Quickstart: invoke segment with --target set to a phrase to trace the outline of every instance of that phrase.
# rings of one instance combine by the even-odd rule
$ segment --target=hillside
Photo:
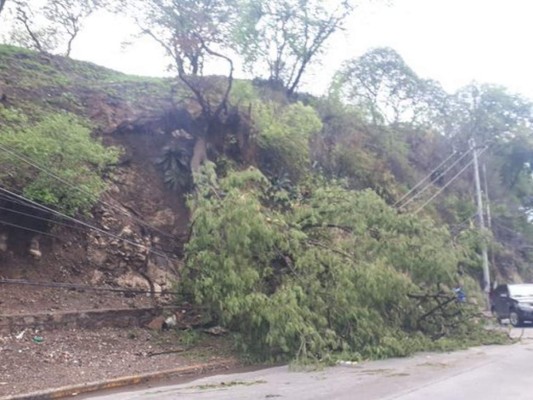
[[[3,278],[79,283],[95,286],[127,287],[157,292],[172,288],[176,281],[182,282],[182,298],[201,306],[211,321],[240,333],[242,348],[269,359],[295,357],[324,359],[327,351],[351,353],[354,358],[407,354],[418,349],[431,347],[431,340],[459,337],[466,344],[467,322],[451,308],[452,287],[464,285],[471,299],[481,303],[481,263],[478,253],[482,241],[489,243],[492,273],[499,280],[531,279],[529,244],[533,236],[528,220],[531,190],[529,130],[504,108],[513,96],[487,88],[487,107],[477,116],[479,125],[487,121],[478,142],[492,147],[484,150],[489,194],[492,201],[492,233],[478,234],[474,226],[475,207],[467,137],[445,131],[459,114],[420,122],[396,118],[387,122],[387,112],[349,101],[346,92],[321,98],[298,94],[299,102],[265,82],[236,81],[230,96],[230,108],[217,129],[205,137],[199,134],[204,123],[200,109],[183,87],[170,80],[133,77],[90,64],[0,45],[0,144],[2,169],[0,213],[2,246],[0,274]],[[395,206],[405,193],[430,173],[434,174],[420,187],[427,190],[406,207]],[[16,290],[1,291],[3,307],[15,308],[20,296]],[[210,79],[214,97],[219,95],[216,76]],[[44,295],[38,303],[48,306]],[[198,155],[201,142],[204,154]]]
[[[92,211],[89,221],[101,227],[106,224],[113,226],[107,228],[118,234],[124,231],[137,241],[154,232],[141,233],[138,219],[147,220],[163,233],[172,237],[182,234],[187,225],[187,214],[182,201],[175,201],[175,196],[166,192],[152,159],[158,156],[158,150],[167,143],[159,132],[135,132],[131,135],[117,133],[122,127],[143,118],[163,118],[172,105],[169,100],[168,81],[131,77],[93,65],[53,56],[46,56],[8,46],[2,46],[0,53],[0,76],[3,96],[4,124],[10,124],[7,113],[11,110],[24,114],[30,120],[29,124],[48,115],[68,115],[80,117],[81,124],[86,124],[91,130],[91,136],[107,146],[113,146],[120,149],[120,157],[114,161],[113,171],[101,171],[109,186],[102,198],[101,208]],[[86,259],[91,260],[91,256],[101,259],[105,257],[98,252],[98,247],[105,247],[109,243],[102,243],[93,248],[79,249],[85,253],[73,255],[75,260]],[[38,261],[41,265],[46,262],[47,256],[65,248],[63,243],[57,249],[54,242],[45,240],[42,259]],[[25,257],[22,247],[11,254],[18,266]],[[175,246],[174,242],[163,235],[161,246]],[[70,237],[74,232],[62,232],[60,227],[54,227],[54,232],[60,237],[63,233]],[[85,241],[87,232],[77,232]],[[27,242],[32,235],[28,233],[23,235]],[[35,228],[43,229],[47,224],[38,224]],[[65,256],[74,250],[60,252]],[[98,242],[98,238],[92,238],[94,244]],[[29,219],[29,227],[34,227]]]

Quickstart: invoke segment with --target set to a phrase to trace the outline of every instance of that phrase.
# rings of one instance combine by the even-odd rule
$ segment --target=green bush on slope
[[[91,137],[90,128],[85,121],[69,113],[49,113],[36,116],[33,121],[15,109],[0,108],[0,145],[21,155],[41,166],[48,171],[82,189],[87,193],[73,189],[45,172],[28,164],[5,151],[0,151],[1,179],[4,187],[8,186],[18,190],[31,199],[61,210],[71,215],[88,211],[105,186],[100,174],[107,165],[117,161],[119,153],[117,148],[107,148]]]

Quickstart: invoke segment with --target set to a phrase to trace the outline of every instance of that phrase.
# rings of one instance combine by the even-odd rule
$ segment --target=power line
[[[28,231],[47,236],[57,239],[61,239],[59,237],[51,234],[34,229],[26,227],[16,224],[0,220],[0,224],[13,227],[24,230]]]
[[[453,168],[468,155],[472,150],[473,149],[469,149],[469,150],[465,152],[456,160],[448,167],[437,176],[436,175],[435,179],[439,179],[443,176]],[[419,191],[406,202],[397,208],[401,209],[405,207],[417,198],[422,194],[429,188],[433,185],[429,182]]]
[[[432,196],[421,206],[416,210],[415,210],[413,214],[417,214],[420,211],[425,207],[454,181],[475,161],[471,160],[454,176],[441,188]],[[480,150],[479,156],[481,156],[488,148],[489,147],[485,147],[481,152]]]
[[[84,228],[54,220],[49,218],[41,217],[34,215],[35,214],[26,213],[8,208],[6,207],[0,207],[0,210],[2,210],[19,215],[26,216],[34,219],[41,220],[45,222],[50,222],[50,223],[75,229],[81,230],[85,229]]]
[[[0,210],[2,210],[16,214],[29,217],[30,218],[47,222],[57,225],[82,231],[87,232],[87,228],[81,226],[77,226],[55,220],[50,218],[40,217],[33,214],[27,213],[9,208],[0,206]],[[17,204],[21,204],[28,207],[41,211],[45,211],[47,210],[29,205],[15,199],[8,198],[7,196],[0,194],[0,199],[16,202]],[[170,251],[162,249],[163,252],[172,254]],[[59,237],[53,236],[57,238]]]
[[[82,225],[86,228],[96,230],[116,239],[128,242],[128,239],[126,239],[108,232],[102,230],[76,218],[71,217],[26,198],[21,195],[0,187],[0,191],[3,190],[9,193],[11,195],[7,195],[0,193],[0,199],[16,203],[36,210],[54,214],[62,218],[67,219]],[[38,219],[44,220],[56,224],[80,230],[83,228],[59,222],[54,220],[36,216],[8,209],[10,211]],[[160,250],[168,255],[170,258],[177,259],[171,251],[163,249]],[[146,247],[143,243],[133,242],[140,246]],[[157,252],[150,250],[152,253],[163,256]],[[1,207],[0,207],[0,209],[6,209]],[[12,197],[16,195],[16,198]]]
[[[126,215],[142,225],[149,228],[158,233],[169,238],[175,239],[175,237],[151,225],[134,215],[127,213],[119,207],[102,200],[95,194],[87,190],[75,185],[59,176],[48,169],[27,157],[16,152],[12,149],[8,148],[3,145],[0,145],[0,150],[1,150],[45,173],[66,185],[101,202],[109,207],[114,209]]]
[[[8,190],[0,186],[0,191],[8,194],[17,198],[38,206],[42,209],[71,221],[79,224],[93,230],[118,240],[120,240],[133,246],[145,249],[154,254],[158,255],[162,257],[167,257],[177,259],[177,257],[164,254],[157,251],[153,250],[145,245],[137,242],[132,241],[101,229],[90,224],[67,215],[35,202],[22,196]]]
[[[436,172],[446,163],[454,156],[458,153],[455,151],[451,154],[443,161],[436,167],[425,177],[421,180],[398,200],[394,203],[393,207],[395,207],[405,199],[428,179],[430,179],[432,175]]]

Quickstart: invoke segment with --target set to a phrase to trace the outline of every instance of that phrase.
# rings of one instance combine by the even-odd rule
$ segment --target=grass
[[[171,78],[145,77],[133,75],[129,75],[90,63],[52,55],[42,54],[22,48],[8,45],[0,45],[0,83],[11,89],[10,101],[18,107],[22,108],[20,103],[25,101],[48,110],[55,109],[63,109],[78,114],[88,113],[85,105],[87,97],[96,97],[104,99],[108,99],[142,109],[150,108],[159,109],[169,105],[172,88],[176,81]],[[176,101],[186,99],[188,94],[184,88],[179,86],[175,93]]]

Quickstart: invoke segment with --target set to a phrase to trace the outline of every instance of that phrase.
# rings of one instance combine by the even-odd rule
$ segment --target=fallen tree
[[[241,348],[249,354],[260,359],[288,359],[326,361],[339,357],[355,359],[406,355],[418,350],[459,345],[475,338],[487,337],[479,319],[473,318],[477,308],[456,301],[452,288],[456,278],[456,268],[463,252],[445,229],[436,227],[429,221],[398,214],[371,191],[353,192],[334,184],[311,184],[292,197],[285,189],[275,190],[266,178],[255,169],[232,173],[218,181],[211,165],[198,178],[198,192],[191,202],[193,222],[181,287],[185,296],[203,307],[213,323],[220,324],[235,332]]]

